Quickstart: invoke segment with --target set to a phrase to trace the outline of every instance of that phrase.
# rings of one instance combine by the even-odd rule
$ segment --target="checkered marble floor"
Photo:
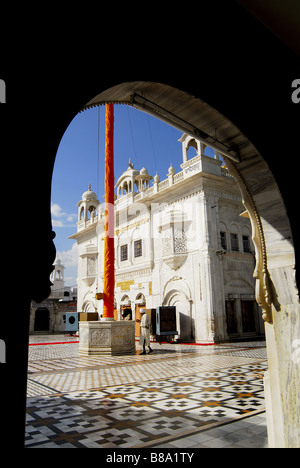
[[[267,366],[264,342],[233,345],[197,347],[185,345],[153,344],[154,353],[150,355],[105,357],[101,356],[79,357],[75,343],[34,346],[30,348],[29,362],[26,439],[26,447],[72,447],[123,448],[148,446],[168,437],[178,438],[190,431],[196,431],[211,423],[220,423],[264,408],[263,375]]]

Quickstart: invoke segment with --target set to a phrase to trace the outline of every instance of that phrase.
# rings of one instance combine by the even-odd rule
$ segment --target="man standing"
[[[146,313],[145,309],[141,309],[140,312],[142,316],[141,320],[137,319],[136,321],[141,323],[141,332],[139,344],[144,347],[143,348],[143,352],[139,354],[143,355],[146,354],[145,347],[146,346],[148,346],[149,350],[149,354],[153,352],[152,348],[150,346],[150,320],[147,314]]]

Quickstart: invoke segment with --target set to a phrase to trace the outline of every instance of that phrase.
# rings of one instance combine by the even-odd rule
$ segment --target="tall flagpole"
[[[106,104],[106,132],[105,155],[105,209],[104,232],[104,287],[103,291],[104,295],[103,310],[103,314],[102,319],[107,320],[114,320],[114,287],[115,283],[114,260],[114,108],[113,104]]]
[[[114,166],[114,108],[112,104],[106,104],[106,133],[105,156],[105,208],[104,231],[104,282],[103,293],[96,293],[96,300],[103,299],[103,313],[101,321],[81,321],[79,324],[80,329],[79,340],[79,354],[86,355],[115,355],[136,354],[135,335],[135,321],[114,321],[114,283],[115,279],[114,264]]]

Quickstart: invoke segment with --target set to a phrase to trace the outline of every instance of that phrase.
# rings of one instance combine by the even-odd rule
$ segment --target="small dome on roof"
[[[120,185],[121,182],[125,179],[131,180],[133,179],[140,174],[140,171],[136,169],[134,169],[134,165],[135,164],[131,163],[131,159],[129,159],[128,167],[121,175],[118,180],[116,184],[116,187]]]
[[[82,196],[82,200],[85,201],[93,200],[97,200],[97,196],[96,193],[91,190],[91,184],[89,184],[89,188],[88,191],[84,192]]]
[[[140,175],[148,175],[148,171],[147,170],[144,166],[143,164],[143,167],[140,171]]]
[[[172,164],[172,162],[168,170],[168,174],[175,174],[175,170]]]

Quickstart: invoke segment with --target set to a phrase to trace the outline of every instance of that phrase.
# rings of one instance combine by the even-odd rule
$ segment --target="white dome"
[[[134,165],[131,163],[131,159],[129,159],[128,167],[119,178],[116,184],[116,187],[120,185],[121,182],[125,179],[132,180],[132,179],[134,180],[136,176],[138,176],[140,173],[141,172],[136,169],[134,169]]]
[[[91,184],[89,184],[89,188],[88,191],[84,192],[82,195],[82,200],[85,201],[93,200],[97,200],[97,196],[96,193],[91,190]]]
[[[175,174],[175,170],[172,164],[172,162],[168,170],[168,174]]]
[[[143,166],[143,167],[140,171],[140,175],[148,175],[148,173],[147,169]]]

